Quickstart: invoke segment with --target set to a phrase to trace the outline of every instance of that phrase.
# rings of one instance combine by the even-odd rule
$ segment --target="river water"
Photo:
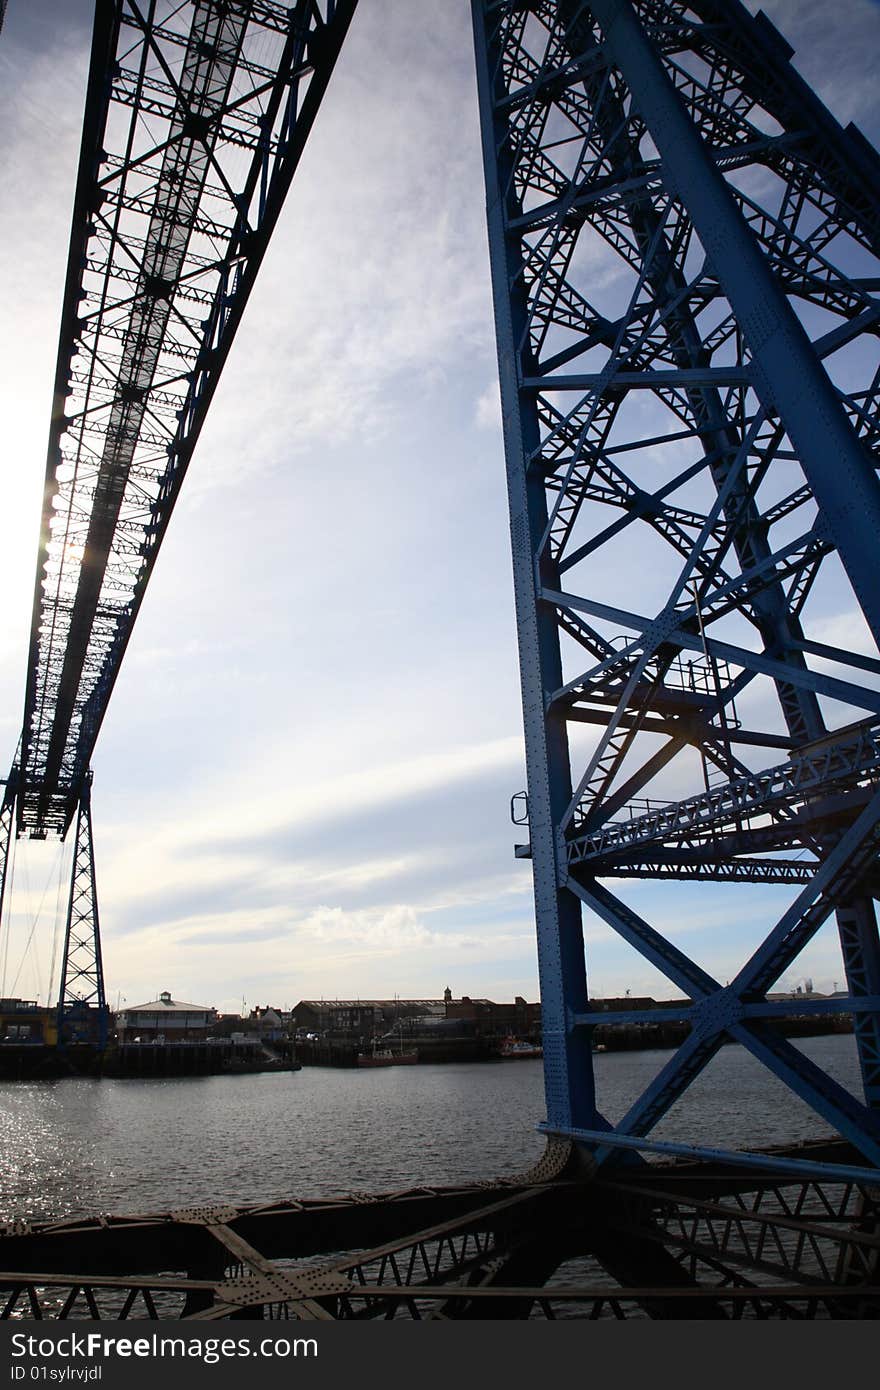
[[[54,1081],[0,1083],[0,1221],[155,1211],[201,1204],[240,1204],[364,1191],[382,1193],[418,1184],[446,1184],[516,1175],[539,1157],[545,1143],[533,1128],[544,1116],[542,1063],[525,1061],[352,1070],[310,1067],[297,1072],[147,1080],[72,1078]],[[727,1046],[654,1132],[661,1139],[747,1148],[827,1135],[830,1129],[739,1046]],[[618,1118],[671,1054],[665,1051],[599,1053],[594,1057],[600,1108],[611,1120]],[[836,1035],[798,1041],[804,1052],[862,1099],[853,1037]]]

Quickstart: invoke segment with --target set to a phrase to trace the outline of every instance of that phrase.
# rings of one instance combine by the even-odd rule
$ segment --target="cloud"
[[[139,981],[149,979],[162,988],[159,976],[175,980],[175,993],[230,1009],[239,1002],[230,994],[229,985],[236,980],[251,1000],[269,996],[285,1005],[301,997],[385,997],[395,992],[417,997],[440,997],[446,977],[456,971],[464,992],[491,993],[495,961],[519,961],[518,991],[534,997],[534,935],[528,917],[502,919],[491,933],[479,928],[447,930],[431,926],[421,911],[411,903],[398,902],[382,908],[348,910],[324,902],[308,912],[275,908],[254,912],[231,911],[221,917],[209,913],[177,918],[107,944],[117,984],[129,1000],[139,992]],[[271,977],[257,965],[258,953],[272,953]]]
[[[249,468],[273,466],[281,439],[285,459],[388,438],[400,420],[400,395],[448,390],[456,369],[494,357],[483,202],[461,193],[483,184],[476,98],[465,6],[401,6],[380,0],[369,15],[357,13],[273,239],[230,362],[235,384],[221,386],[206,433],[206,447],[223,440],[218,467],[189,484],[193,495],[237,476],[238,458],[247,457]],[[451,112],[455,112],[455,138],[450,138]]]
[[[748,7],[754,11],[762,8],[796,50],[792,62],[842,124],[855,120],[869,136],[876,138],[879,115],[875,74],[864,63],[864,53],[876,52],[880,31],[880,14],[873,0],[849,0],[839,7],[841,24],[830,24],[828,7],[824,0],[760,0],[760,5],[753,0]]]
[[[447,980],[458,992],[535,995],[536,971],[530,865],[512,860],[507,800],[524,785],[519,690],[482,180],[468,6],[374,0],[360,6],[232,353],[166,540],[105,722],[95,761],[95,831],[109,989],[145,999],[164,986],[192,999],[340,993],[439,993]],[[2,383],[8,458],[0,534],[5,619],[0,634],[0,707],[11,759],[21,704],[45,443],[92,6],[62,6],[65,28],[37,24],[38,6],[10,6],[0,50],[0,110],[7,151],[0,261],[14,333],[4,339]],[[875,93],[862,57],[873,12],[855,0],[834,26],[820,0],[779,0],[769,8],[831,97],[870,131]],[[701,887],[698,911],[677,889],[666,901],[637,885],[631,900],[722,968],[737,930],[755,932],[761,913],[743,924],[742,902]],[[640,547],[641,567],[632,565],[633,530],[610,563],[589,570],[594,589],[648,612],[644,572],[655,552]],[[595,929],[590,946],[603,977],[618,979],[630,963],[611,928]],[[696,767],[681,759],[664,783],[666,795],[692,790]],[[586,254],[579,269],[595,292],[612,298],[615,286]],[[766,717],[768,682],[755,682],[749,716]],[[41,943],[44,972],[52,948],[47,924]]]
[[[475,412],[475,421],[479,429],[497,430],[501,425],[501,405],[499,387],[497,381],[491,381],[477,401]]]

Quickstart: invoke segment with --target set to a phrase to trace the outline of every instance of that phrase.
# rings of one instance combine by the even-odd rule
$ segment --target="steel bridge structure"
[[[5,1316],[118,1317],[876,1317],[880,1312],[880,946],[874,900],[880,893],[880,597],[875,550],[880,528],[880,158],[855,127],[842,128],[794,69],[786,39],[735,0],[472,0],[526,745],[527,789],[512,803],[533,870],[544,1049],[546,1157],[522,1179],[473,1187],[8,1228],[0,1249]],[[90,815],[91,755],[148,581],[236,329],[354,12],[356,0],[98,0],[59,347],[21,743],[0,810],[0,908],[12,835],[77,836],[59,1010],[62,1038],[84,1004],[105,1011]],[[595,1091],[592,1036],[596,1024],[654,1022],[640,1010],[598,1011],[588,989],[590,929],[611,929],[682,997],[670,1016],[690,1025],[686,1038],[619,1118],[603,1115]],[[728,1041],[740,1044],[836,1136],[798,1149],[742,1153],[728,1139],[721,1096],[712,1146],[664,1141],[654,1131]],[[785,910],[767,915],[758,943],[723,983],[616,890],[622,879],[752,885]],[[779,1021],[806,1010],[851,1016],[863,1093],[854,1094],[787,1040]],[[847,988],[840,998],[791,1001],[773,990],[821,930],[836,930]],[[834,643],[841,615],[853,637]]]

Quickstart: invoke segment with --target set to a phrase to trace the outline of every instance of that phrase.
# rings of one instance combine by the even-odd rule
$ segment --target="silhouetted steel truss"
[[[89,1042],[102,1051],[107,1041],[108,1021],[97,895],[91,809],[91,774],[87,774],[81,790],[76,823],[69,897],[61,964],[58,1003],[58,1043],[61,1047],[73,1042]]]
[[[555,1181],[548,1170],[516,1180],[456,1188],[420,1188],[374,1197],[361,1194],[250,1207],[195,1208],[166,1214],[65,1221],[9,1228],[0,1235],[0,1306],[4,1318],[225,1320],[231,1317],[313,1320],[522,1318],[875,1318],[880,1316],[880,1238],[876,1230],[877,1192],[856,1182],[796,1178],[790,1175],[746,1177],[700,1164],[589,1181],[565,1175],[564,1155],[557,1150]],[[805,1149],[796,1162],[811,1166]]]
[[[880,696],[876,638],[880,632],[877,335],[880,328],[880,160],[855,129],[842,130],[789,64],[791,49],[763,16],[754,19],[736,0],[474,0],[474,14],[527,748],[527,822],[536,896],[549,1133],[577,1138],[607,1164],[622,1149],[662,1148],[646,1136],[729,1038],[741,1043],[859,1149],[869,1165],[880,1165],[880,958],[874,903],[880,842],[877,724]],[[588,999],[581,914],[585,906],[636,949],[689,999],[677,1016],[692,1024],[687,1040],[614,1127],[596,1109],[589,1040],[600,1015]],[[728,985],[723,985],[608,888],[608,879],[633,877],[792,885],[801,891]],[[851,1095],[767,1024],[802,1007],[766,997],[831,914],[836,912],[867,1104]],[[832,613],[854,613],[852,651],[826,640]],[[613,1014],[618,1023],[648,1020],[635,1009]]]
[[[291,6],[271,0],[98,0],[60,336],[33,615],[18,793],[18,833],[65,835],[75,812],[99,728],[162,538],[251,288],[353,13],[355,0],[299,0]]]
[[[786,41],[734,0],[472,0],[502,395],[527,752],[529,841],[517,853],[533,859],[545,1054],[547,1166],[515,1184],[76,1223],[6,1233],[5,1316],[370,1317],[876,1316],[880,1145],[880,947],[874,910],[880,837],[880,660],[860,648],[880,633],[877,336],[880,329],[880,160],[855,129],[842,130],[790,66]],[[166,526],[245,302],[356,3],[279,5],[269,0],[99,0],[59,354],[22,745],[0,812],[0,853],[7,856],[15,803],[19,833],[66,833],[83,795],[91,751]],[[586,906],[682,990],[689,1037],[614,1127],[595,1106],[590,1034],[596,1023],[644,1021],[638,1010],[596,1013],[587,994],[582,918]],[[650,1132],[728,1038],[743,1044],[850,1143],[847,1152],[749,1154],[650,1139]],[[626,877],[790,885],[800,891],[732,981],[724,986],[606,886]],[[768,1025],[792,1008],[853,1015],[867,1105],[849,1093]],[[787,1005],[767,993],[831,915],[836,913],[849,996]],[[849,647],[826,640],[829,614],[864,615]],[[676,1170],[640,1158],[649,1149],[680,1159]]]

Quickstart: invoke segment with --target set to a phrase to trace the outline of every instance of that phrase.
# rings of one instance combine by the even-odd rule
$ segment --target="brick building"
[[[400,1026],[403,1031],[418,1021],[445,1020],[467,1023],[473,1035],[489,1037],[539,1038],[541,1029],[541,1004],[528,1002],[518,995],[513,1003],[497,1003],[489,999],[464,996],[455,1000],[448,986],[442,999],[425,999],[301,1000],[291,1012],[291,1030],[303,1034],[369,1037]]]

